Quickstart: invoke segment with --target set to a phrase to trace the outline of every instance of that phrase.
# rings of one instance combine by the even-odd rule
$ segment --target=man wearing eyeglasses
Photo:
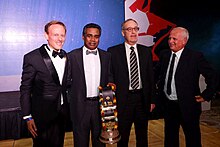
[[[134,19],[128,19],[122,23],[122,34],[125,40],[125,42],[121,44],[108,48],[108,50],[111,54],[111,61],[113,77],[113,81],[117,87],[116,94],[117,102],[119,130],[121,136],[121,140],[117,143],[119,147],[127,147],[129,141],[130,131],[133,123],[134,123],[136,138],[136,147],[147,147],[148,145],[147,133],[148,125],[148,113],[154,109],[155,105],[152,100],[154,91],[153,72],[153,64],[152,59],[151,48],[138,44],[137,45],[138,37],[138,33],[139,29],[138,24]]]

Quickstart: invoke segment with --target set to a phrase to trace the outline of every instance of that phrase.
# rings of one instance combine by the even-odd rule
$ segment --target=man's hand
[[[204,98],[199,95],[197,96],[195,96],[196,101],[199,102],[204,102],[205,101]]]
[[[34,119],[29,120],[27,122],[27,126],[29,131],[35,139],[37,136],[37,129],[35,124]]]

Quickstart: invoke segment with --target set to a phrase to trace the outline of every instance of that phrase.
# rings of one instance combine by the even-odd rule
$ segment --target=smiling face
[[[128,21],[123,24],[122,31],[122,35],[124,38],[126,43],[130,44],[128,45],[133,45],[137,43],[138,39],[138,32],[139,28],[137,23],[135,21],[131,20]]]
[[[188,31],[182,28],[174,28],[170,33],[169,37],[168,42],[170,49],[174,52],[176,52],[184,48],[188,40]]]
[[[85,47],[86,47],[91,50],[93,50],[97,48],[99,44],[100,37],[100,33],[99,29],[95,28],[87,28],[84,35],[81,37],[83,38]]]
[[[47,40],[50,47],[57,51],[60,51],[58,50],[62,49],[63,46],[66,38],[66,33],[65,29],[62,25],[58,24],[54,24],[52,25],[48,28],[48,32],[45,32],[45,37]]]

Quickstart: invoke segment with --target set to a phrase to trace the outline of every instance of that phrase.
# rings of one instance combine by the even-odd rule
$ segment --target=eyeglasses
[[[139,27],[133,27],[135,28],[129,27],[122,30],[124,30],[129,31],[127,32],[132,32],[134,30],[136,32],[140,31],[139,30]]]

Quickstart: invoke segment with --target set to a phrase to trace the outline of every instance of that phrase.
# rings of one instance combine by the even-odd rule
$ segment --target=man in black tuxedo
[[[185,28],[177,27],[172,29],[169,36],[168,42],[170,49],[162,51],[159,58],[159,69],[160,76],[158,84],[159,92],[159,99],[163,98],[164,109],[165,131],[165,147],[179,147],[179,130],[181,124],[185,135],[186,145],[188,147],[201,147],[201,139],[200,126],[201,102],[210,100],[215,92],[216,86],[216,74],[211,66],[204,57],[202,53],[185,48],[186,45],[189,38],[189,33]],[[200,93],[199,82],[200,75],[203,75],[207,84],[206,89]],[[172,63],[172,57],[174,62]]]
[[[84,45],[80,48],[72,50],[68,55],[70,60],[71,68],[71,73],[72,81],[70,91],[70,109],[71,117],[73,124],[74,146],[77,147],[89,147],[90,133],[91,132],[92,146],[97,147],[102,147],[106,145],[99,141],[99,137],[101,129],[101,117],[99,105],[99,93],[98,86],[106,86],[111,79],[110,68],[110,55],[109,53],[98,48],[98,46],[101,34],[101,28],[98,24],[90,23],[84,26],[82,34],[82,38],[84,41]]]
[[[45,37],[49,44],[44,44],[40,47],[24,55],[23,63],[22,82],[21,80],[20,92],[21,94],[20,99],[23,117],[27,123],[28,129],[32,135],[34,147],[62,147],[64,142],[65,126],[68,115],[67,92],[66,94],[67,76],[68,70],[67,66],[68,62],[65,51],[62,48],[65,41],[66,35],[66,26],[62,22],[58,21],[51,21],[45,25]]]
[[[148,146],[147,136],[148,122],[148,113],[154,109],[155,105],[152,99],[154,96],[153,66],[151,48],[138,44],[137,45],[138,37],[138,32],[139,28],[137,23],[134,19],[129,19],[122,23],[122,34],[125,38],[125,42],[121,44],[108,48],[108,50],[111,54],[111,60],[113,79],[113,83],[115,83],[117,87],[116,92],[116,96],[117,102],[119,131],[121,135],[121,139],[117,146],[124,147],[128,146],[130,131],[133,123],[134,123],[136,138],[136,147],[144,147]],[[138,60],[132,60],[136,58]]]

